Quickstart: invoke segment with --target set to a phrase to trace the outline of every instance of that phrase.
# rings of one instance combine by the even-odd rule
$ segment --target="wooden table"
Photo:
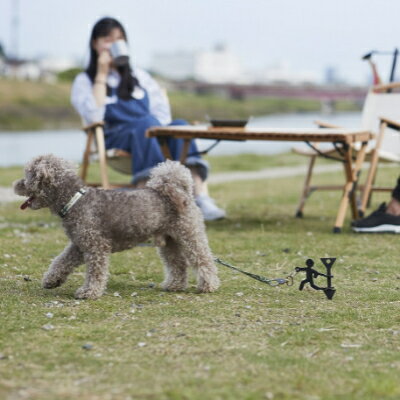
[[[345,182],[343,186],[343,192],[333,231],[336,233],[341,232],[347,208],[350,201],[353,218],[355,219],[359,218],[355,195],[355,190],[360,172],[361,167],[365,157],[365,153],[367,144],[374,136],[371,132],[366,130],[321,128],[301,129],[249,128],[193,126],[183,126],[155,127],[147,130],[147,137],[155,137],[158,139],[164,155],[168,159],[172,159],[167,143],[167,138],[180,138],[184,140],[184,144],[180,159],[181,162],[186,159],[191,139],[197,139],[231,140],[240,141],[250,140],[273,141],[281,141],[306,142],[310,143],[321,142],[337,144],[343,149],[343,153],[345,166]],[[353,162],[352,155],[352,149],[355,143],[360,143],[361,147],[357,152],[356,158]]]

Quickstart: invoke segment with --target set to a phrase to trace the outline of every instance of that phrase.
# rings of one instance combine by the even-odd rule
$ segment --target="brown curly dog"
[[[25,167],[25,178],[14,182],[14,192],[19,195],[29,197],[21,208],[29,207],[34,210],[46,207],[54,214],[61,216],[64,229],[70,241],[62,253],[55,258],[43,278],[43,287],[49,289],[62,285],[74,268],[84,263],[87,267],[84,285],[76,291],[75,297],[95,299],[101,296],[107,286],[109,254],[131,248],[140,243],[153,238],[165,267],[165,279],[162,285],[163,289],[170,291],[181,291],[187,287],[187,274],[189,266],[197,270],[197,287],[200,292],[212,292],[219,287],[217,272],[209,246],[201,213],[195,203],[193,195],[193,183],[189,170],[177,162],[167,161],[154,168],[152,175],[145,188],[129,191],[107,190],[85,187],[81,179],[76,175],[74,166],[68,162],[52,155],[44,155],[34,159]]]

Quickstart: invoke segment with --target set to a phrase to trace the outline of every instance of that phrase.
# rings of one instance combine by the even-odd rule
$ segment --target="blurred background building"
[[[149,66],[150,70],[166,78],[177,80],[183,80],[190,79],[213,83],[218,83],[237,82],[243,80],[244,75],[243,68],[239,59],[225,44],[217,44],[214,48],[209,50],[190,51],[178,51],[175,53],[155,53]]]

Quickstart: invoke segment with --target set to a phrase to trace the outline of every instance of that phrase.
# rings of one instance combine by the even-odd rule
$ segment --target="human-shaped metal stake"
[[[306,272],[306,278],[300,282],[299,290],[303,290],[304,286],[308,283],[313,289],[318,290],[323,290],[328,299],[331,300],[336,292],[335,288],[331,286],[332,282],[333,275],[331,273],[331,269],[333,265],[337,258],[321,258],[321,260],[324,265],[326,269],[326,274],[318,272],[317,270],[313,269],[314,263],[313,259],[307,259],[305,268],[296,267],[296,272]],[[320,287],[314,283],[314,279],[320,276],[327,277],[327,287]]]

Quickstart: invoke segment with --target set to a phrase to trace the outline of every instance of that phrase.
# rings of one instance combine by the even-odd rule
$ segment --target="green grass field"
[[[298,285],[303,276],[297,275],[294,286],[273,288],[223,267],[219,267],[222,287],[213,294],[196,294],[192,278],[190,290],[182,293],[165,293],[158,288],[163,276],[162,266],[154,248],[138,248],[111,256],[111,272],[107,293],[98,301],[76,301],[72,295],[84,278],[82,268],[78,269],[61,289],[47,290],[41,289],[41,278],[52,258],[60,252],[67,242],[59,220],[47,211],[19,211],[19,203],[0,204],[0,399],[58,399],[177,399],[301,399],[310,400],[357,399],[368,400],[400,398],[400,315],[400,283],[398,237],[393,235],[355,235],[349,229],[349,213],[343,234],[331,234],[340,196],[339,192],[313,193],[306,207],[304,220],[293,217],[303,179],[296,178],[228,183],[210,187],[212,194],[227,211],[227,220],[207,224],[210,245],[216,256],[246,270],[269,277],[284,277],[310,257],[317,261],[321,257],[338,257],[333,269],[336,294],[332,301],[327,301],[322,293],[309,289],[299,292]],[[383,169],[379,177],[380,182],[392,185],[397,177],[395,169]],[[0,171],[4,185],[19,176],[19,168]],[[214,159],[214,170],[225,170],[231,163],[242,165],[243,161]],[[343,177],[339,173],[318,175],[317,182],[339,182]],[[373,206],[386,199],[389,194],[380,194],[373,197]]]

